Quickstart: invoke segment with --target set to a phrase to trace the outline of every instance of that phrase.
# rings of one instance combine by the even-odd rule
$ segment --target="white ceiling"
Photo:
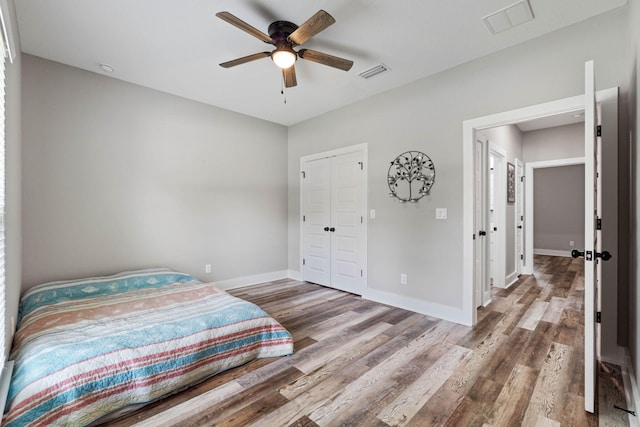
[[[471,60],[542,35],[626,4],[626,0],[530,0],[534,20],[492,36],[481,18],[512,4],[517,0],[404,0],[400,1],[378,0],[280,0],[276,1],[200,0],[18,0],[16,5],[23,52],[91,71],[104,74],[97,66],[104,62],[116,70],[108,76],[285,125],[291,125],[392,88],[400,86]],[[347,72],[303,60],[296,62],[298,86],[281,93],[281,72],[268,58],[226,69],[219,67],[219,63],[269,49],[268,45],[216,17],[218,11],[228,11],[264,32],[273,20],[287,20],[300,25],[321,8],[329,12],[338,21],[302,46],[352,60],[355,66]],[[381,62],[392,70],[365,81],[357,74]]]

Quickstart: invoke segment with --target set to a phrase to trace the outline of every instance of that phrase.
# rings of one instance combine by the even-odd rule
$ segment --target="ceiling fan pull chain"
[[[281,91],[282,96],[283,94],[284,104],[288,103],[287,102],[285,91],[285,86],[284,75],[283,75]]]

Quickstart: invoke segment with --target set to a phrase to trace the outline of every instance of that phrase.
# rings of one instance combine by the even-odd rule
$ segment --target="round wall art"
[[[388,186],[391,191],[390,196],[395,197],[402,202],[416,202],[423,197],[428,194],[435,181],[435,170],[434,165],[428,155],[418,151],[409,151],[399,155],[392,161],[388,171]]]

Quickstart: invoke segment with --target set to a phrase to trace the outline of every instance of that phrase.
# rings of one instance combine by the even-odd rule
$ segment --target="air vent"
[[[484,17],[482,19],[489,31],[493,34],[499,33],[526,22],[533,20],[534,16],[528,0],[522,0],[509,6]]]
[[[380,74],[391,70],[389,67],[384,64],[380,63],[380,64],[374,66],[370,68],[359,73],[359,77],[360,76],[365,79],[368,79]]]

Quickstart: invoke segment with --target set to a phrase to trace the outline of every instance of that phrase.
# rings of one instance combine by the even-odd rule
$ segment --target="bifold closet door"
[[[329,224],[331,223],[331,158],[324,158],[306,162],[304,166],[303,199],[303,240],[304,244],[303,253],[303,276],[304,280],[329,286],[331,282],[331,253]]]
[[[331,167],[331,229],[336,231],[331,231],[331,286],[339,289],[358,294],[362,294],[363,280],[362,263],[363,241],[362,194],[362,152],[354,152],[331,158],[332,162]]]
[[[363,256],[365,249],[364,240],[363,202],[365,183],[361,151],[309,161],[304,163],[303,197],[303,279],[309,281],[362,295],[364,288]]]

